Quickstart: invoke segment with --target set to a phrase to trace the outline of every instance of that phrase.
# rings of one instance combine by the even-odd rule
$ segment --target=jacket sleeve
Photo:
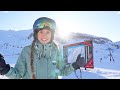
[[[57,67],[60,71],[60,76],[67,76],[73,72],[74,71],[74,67],[73,69],[72,64],[67,64],[63,58],[63,56],[61,52],[59,51],[58,50],[58,54],[57,57],[58,55]]]
[[[25,61],[26,57],[25,59],[26,51],[24,47],[19,57],[18,58],[18,59],[14,67],[10,67],[10,70],[5,76],[11,79],[20,79],[25,75],[26,69],[26,61],[25,63],[26,59]]]

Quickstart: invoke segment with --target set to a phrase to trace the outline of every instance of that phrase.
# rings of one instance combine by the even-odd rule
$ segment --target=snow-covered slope
[[[28,39],[28,37],[32,31],[33,30],[27,30],[15,31],[11,30],[7,31],[0,30],[0,53],[4,55],[6,59],[7,62],[12,63],[12,64],[16,62],[16,59],[21,51],[23,47],[29,44],[31,44],[32,40],[32,38],[30,39]]]
[[[71,33],[69,39],[66,40],[62,39],[57,35],[55,36],[55,40],[58,44],[59,42],[62,50],[63,45],[75,43],[80,42],[87,40],[92,40],[93,42],[94,64],[95,68],[94,69],[90,69],[84,70],[84,67],[82,70],[82,78],[85,79],[91,79],[91,78],[95,79],[114,78],[120,78],[120,54],[119,56],[120,50],[120,42],[113,42],[110,40],[104,37],[99,37],[91,35],[80,33]],[[24,30],[16,31],[10,30],[8,31],[0,30],[0,53],[4,55],[6,62],[14,66],[21,51],[24,46],[31,44],[33,38],[28,39],[29,35],[31,34],[32,30]],[[74,72],[68,76],[64,76],[63,79],[69,79],[73,78],[76,79],[75,73]],[[110,51],[114,59],[114,62],[112,59],[110,62],[110,55],[109,57]],[[78,76],[81,75],[78,69],[77,72],[76,72]],[[99,59],[102,58],[102,60]],[[7,77],[2,77],[5,78]]]

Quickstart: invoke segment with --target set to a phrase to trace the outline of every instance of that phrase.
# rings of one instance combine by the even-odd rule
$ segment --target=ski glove
[[[79,62],[76,62],[72,63],[73,68],[76,70],[80,68]]]
[[[8,64],[6,64],[6,63],[3,56],[0,54],[0,74],[3,75],[7,73],[10,69],[10,65]]]
[[[82,61],[81,54],[79,54],[75,62],[73,63],[72,64],[72,65],[75,70],[79,69],[82,65]]]

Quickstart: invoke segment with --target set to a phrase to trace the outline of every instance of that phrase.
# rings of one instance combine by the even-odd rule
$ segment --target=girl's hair
[[[31,48],[31,53],[30,57],[31,61],[31,69],[32,75],[32,79],[35,79],[34,68],[33,64],[34,58],[34,46],[36,41],[34,40],[33,40]]]

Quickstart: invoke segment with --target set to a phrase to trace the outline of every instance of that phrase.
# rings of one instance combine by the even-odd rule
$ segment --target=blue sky
[[[102,37],[105,37],[113,41],[113,42],[120,41],[120,12],[118,11],[0,11],[0,30],[25,30],[32,29],[32,26],[35,20],[40,17],[45,16],[52,18],[56,21],[58,28],[58,29],[60,32],[61,33],[67,35],[67,33],[72,31],[73,32],[77,32],[89,34]]]

